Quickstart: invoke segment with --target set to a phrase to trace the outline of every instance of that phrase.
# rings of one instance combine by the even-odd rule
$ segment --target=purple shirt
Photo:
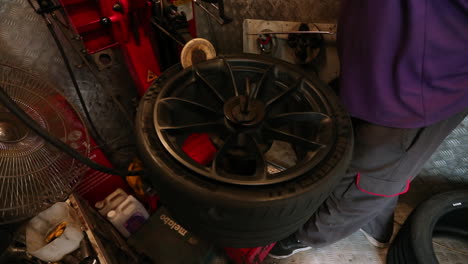
[[[377,124],[390,127],[409,128],[423,127],[440,121],[468,108],[468,0],[344,0],[338,35],[341,64],[341,90],[340,95],[345,107],[352,116]]]

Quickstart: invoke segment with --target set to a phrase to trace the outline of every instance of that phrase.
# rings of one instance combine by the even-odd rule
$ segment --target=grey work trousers
[[[340,183],[304,226],[296,232],[296,236],[302,243],[315,247],[323,247],[342,239],[362,228],[380,242],[386,242],[390,240],[393,230],[393,214],[399,195],[408,191],[410,182],[421,170],[423,166],[444,139],[464,118],[468,111],[465,111],[435,124],[422,128],[413,129],[393,128],[376,125],[360,120],[355,120],[354,124],[355,134],[355,146],[352,161],[348,170]]]

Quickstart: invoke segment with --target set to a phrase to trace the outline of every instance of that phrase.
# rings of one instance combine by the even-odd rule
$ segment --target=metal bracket
[[[292,34],[328,34],[332,35],[336,33],[335,32],[329,31],[287,31],[283,32],[261,32],[251,33],[247,33],[247,35],[279,35],[283,34],[287,35]]]
[[[35,10],[37,14],[47,14],[51,13],[56,10],[60,9],[62,7],[61,5],[57,5],[50,0],[37,0],[37,2],[39,6],[40,7]]]
[[[218,10],[218,15],[216,15],[212,12],[210,10],[197,0],[193,0],[193,2],[209,15],[217,22],[221,25],[224,25],[229,23],[233,20],[225,15],[224,5],[224,1],[222,0],[201,0],[201,1],[209,3],[212,7]]]

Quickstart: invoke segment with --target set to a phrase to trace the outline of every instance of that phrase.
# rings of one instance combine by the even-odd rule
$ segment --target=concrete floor
[[[279,260],[268,258],[262,264],[341,264],[345,263],[368,264],[386,264],[386,259],[387,249],[379,249],[369,244],[364,235],[360,232],[356,232],[350,236],[328,247],[301,252],[289,258]],[[411,212],[418,204],[432,196],[438,191],[433,189],[432,183],[427,183],[422,176],[414,180],[412,186],[412,190],[401,197],[395,213],[395,234]],[[434,249],[439,260],[440,264],[464,264],[468,263],[468,244],[461,243],[456,241],[440,238],[434,240]],[[454,189],[460,186],[456,184],[445,186],[445,189]]]

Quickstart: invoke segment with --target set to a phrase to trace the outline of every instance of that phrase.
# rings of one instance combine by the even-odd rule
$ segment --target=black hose
[[[60,41],[53,27],[53,23],[44,17],[46,21],[47,26],[54,40],[64,62],[72,82],[75,90],[78,97],[84,113],[94,135],[93,135],[95,139],[98,143],[98,145],[105,145],[104,141],[100,135],[91,117],[78,84],[74,73],[68,58]]]
[[[125,116],[130,126],[133,127],[134,122],[131,116],[122,104],[116,97],[110,89],[98,75],[100,75],[96,71],[91,65],[83,53],[72,43],[70,35],[71,29],[67,25],[60,21],[60,19],[53,12],[52,17],[53,19],[58,22],[58,27],[65,38],[69,45],[81,59],[81,60],[87,67],[89,71],[94,77],[106,94],[111,97],[113,101],[116,106]]]
[[[143,175],[145,171],[121,171],[101,165],[82,155],[72,148],[57,138],[51,135],[27,114],[14,102],[6,92],[3,87],[0,86],[0,103],[4,105],[7,109],[23,122],[27,127],[33,131],[47,142],[65,153],[73,158],[95,170],[100,171],[104,173],[122,176],[139,175]]]

